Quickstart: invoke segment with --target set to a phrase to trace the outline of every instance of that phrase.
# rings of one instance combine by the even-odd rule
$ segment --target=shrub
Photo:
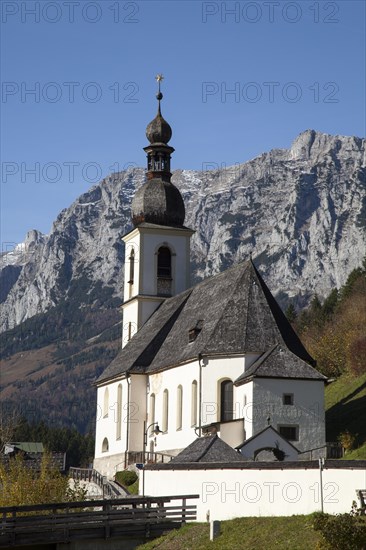
[[[357,434],[355,435],[346,430],[346,431],[340,433],[338,437],[338,439],[342,446],[346,451],[349,451],[353,449],[357,436]]]
[[[318,512],[313,515],[313,528],[321,533],[322,539],[319,548],[323,550],[366,550],[366,518],[362,516],[355,514],[354,510],[349,514],[345,514],[331,515]]]
[[[135,483],[138,478],[136,472],[129,470],[123,470],[125,471],[121,471],[117,472],[115,477],[116,481],[126,487],[128,487]]]

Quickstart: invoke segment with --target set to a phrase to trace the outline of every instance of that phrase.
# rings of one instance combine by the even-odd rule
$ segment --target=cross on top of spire
[[[160,102],[163,97],[163,95],[161,91],[161,82],[164,80],[164,76],[160,73],[158,74],[157,74],[155,78],[158,83],[158,92],[156,95],[157,98],[159,102],[159,113],[160,111]]]

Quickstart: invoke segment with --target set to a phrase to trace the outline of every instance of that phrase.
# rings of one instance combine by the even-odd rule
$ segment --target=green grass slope
[[[178,530],[138,547],[138,550],[185,550],[189,549],[202,550],[209,548],[213,550],[247,550],[273,548],[284,550],[304,550],[315,549],[320,539],[319,534],[313,530],[311,516],[294,516],[290,517],[253,517],[237,518],[229,521],[221,522],[221,535],[214,541],[209,541],[209,525],[200,523],[188,525]]]
[[[337,441],[339,434],[343,432],[347,431],[356,436],[355,449],[346,453],[345,459],[366,459],[366,374],[359,376],[353,376],[344,374],[337,380],[331,383],[326,387],[325,394],[326,411],[327,441]]]

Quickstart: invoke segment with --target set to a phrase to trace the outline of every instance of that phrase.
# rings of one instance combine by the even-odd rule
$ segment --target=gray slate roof
[[[237,386],[249,381],[255,377],[265,377],[307,379],[322,380],[326,381],[327,378],[282,345],[277,344],[260,357],[238,378],[234,382]]]
[[[273,431],[278,438],[285,442],[292,447],[299,453],[300,452],[298,448],[294,446],[291,442],[282,436],[273,426],[269,425],[246,440],[241,444],[235,447],[238,450],[243,448],[250,442],[251,442],[256,439],[260,436],[267,431]]]
[[[205,436],[197,439],[193,442],[174,458],[170,462],[170,464],[196,463],[199,462],[209,463],[242,462],[246,460],[242,455],[227,444],[215,434],[210,436]]]
[[[194,287],[163,302],[100,376],[97,382],[103,382],[126,373],[155,373],[198,358],[199,354],[212,356],[217,355],[244,354],[250,352],[263,354],[278,344],[292,351],[291,361],[294,355],[302,360],[301,369],[305,362],[314,363],[295,333],[252,262],[249,260],[201,282]],[[194,342],[189,343],[188,336],[189,330],[197,326],[199,320],[202,328]]]
[[[154,178],[149,180],[136,191],[131,205],[132,219],[135,226],[143,222],[169,226],[183,226],[185,217],[185,209],[184,202],[179,190],[174,184],[169,181],[165,181],[161,178]]]

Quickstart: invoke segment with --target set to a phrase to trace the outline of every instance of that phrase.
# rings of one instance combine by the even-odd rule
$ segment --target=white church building
[[[184,226],[185,212],[184,203],[179,191],[171,182],[170,159],[174,149],[168,145],[172,134],[171,128],[161,115],[160,104],[162,97],[159,79],[158,114],[147,127],[147,174],[145,184],[137,190],[132,203],[132,220],[135,227],[123,238],[125,245],[125,266],[122,349],[97,381],[97,414],[94,468],[109,478],[130,463],[168,460],[167,455],[174,456],[204,434],[216,434],[232,448],[237,448],[247,460],[254,460],[264,451],[275,448],[283,453],[281,459],[306,456],[309,450],[323,452],[325,444],[324,386],[326,378],[314,368],[314,362],[305,349],[263,280],[251,259],[237,265],[194,286],[190,287],[190,239],[195,230]]]

